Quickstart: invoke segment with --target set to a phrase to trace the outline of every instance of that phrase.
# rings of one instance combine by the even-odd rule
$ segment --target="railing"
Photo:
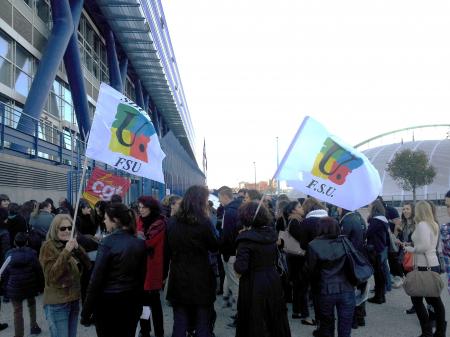
[[[11,152],[16,155],[53,162],[55,164],[71,166],[76,169],[80,167],[84,157],[84,152],[86,145],[72,130],[60,130],[49,122],[43,119],[38,120],[7,104],[0,102],[0,150]],[[22,117],[21,125],[26,125],[27,130],[19,130],[17,127]]]

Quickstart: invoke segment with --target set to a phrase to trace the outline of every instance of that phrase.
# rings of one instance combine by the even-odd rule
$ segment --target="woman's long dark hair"
[[[136,221],[134,212],[125,205],[121,203],[112,203],[107,206],[105,212],[111,220],[115,222],[118,228],[123,228],[131,234],[136,234]]]
[[[290,201],[286,206],[283,211],[283,215],[287,224],[289,221],[289,217],[291,214],[295,209],[298,206],[299,202],[297,201]]]
[[[188,188],[184,195],[182,200],[178,212],[174,215],[179,221],[187,224],[191,224],[204,223],[205,221],[209,221],[208,210],[208,201],[209,191],[205,186],[195,185]]]

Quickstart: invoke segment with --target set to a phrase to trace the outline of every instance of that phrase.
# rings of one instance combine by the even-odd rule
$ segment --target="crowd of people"
[[[67,198],[61,198],[57,208],[50,198],[40,202],[31,200],[20,206],[4,194],[0,194],[0,234],[1,292],[4,301],[12,303],[15,337],[24,337],[23,300],[27,302],[30,318],[30,335],[41,334],[36,318],[36,297],[41,296],[48,328],[52,337],[76,337],[79,322],[85,326],[94,325],[97,335],[103,337],[133,337],[139,328],[139,337],[149,337],[152,330],[156,337],[165,336],[162,297],[164,292],[173,312],[172,337],[213,337],[217,311],[222,315],[231,315],[229,327],[235,329],[236,337],[291,337],[287,303],[292,303],[291,319],[300,319],[301,324],[315,326],[313,336],[327,337],[331,336],[348,337],[353,330],[366,326],[366,301],[372,305],[383,305],[391,288],[401,287],[406,275],[411,271],[406,262],[409,255],[414,257],[414,269],[448,274],[448,289],[450,293],[450,223],[439,225],[434,204],[428,201],[404,202],[401,214],[380,197],[368,205],[368,215],[365,219],[360,213],[325,204],[312,197],[290,200],[285,194],[273,199],[254,190],[240,190],[236,196],[231,188],[224,186],[217,191],[220,205],[216,210],[208,200],[209,192],[205,186],[190,186],[183,196],[167,195],[161,202],[152,196],[141,196],[132,207],[126,206],[117,194],[108,202],[100,201],[92,207],[86,200],[80,200],[77,215]],[[445,307],[440,297],[414,297],[404,314],[417,314],[421,329],[421,337],[446,337]],[[349,267],[348,253],[344,240],[373,267],[374,287],[372,297],[369,282],[356,282]],[[450,217],[450,190],[445,197],[445,204]],[[219,309],[215,304],[217,296],[223,296],[223,307]],[[7,329],[7,323],[0,323],[0,330]],[[6,320],[0,311],[0,321]]]

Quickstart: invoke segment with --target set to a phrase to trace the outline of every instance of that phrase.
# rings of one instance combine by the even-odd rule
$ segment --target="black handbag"
[[[348,276],[352,284],[357,285],[367,282],[369,278],[373,275],[374,271],[372,266],[363,254],[356,250],[352,244],[347,237],[341,237],[341,241],[346,255],[346,263],[348,272]]]

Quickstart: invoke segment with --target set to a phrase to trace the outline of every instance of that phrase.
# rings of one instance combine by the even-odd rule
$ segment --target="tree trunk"
[[[413,197],[413,202],[415,206],[416,203],[416,187],[414,186],[412,187]]]

